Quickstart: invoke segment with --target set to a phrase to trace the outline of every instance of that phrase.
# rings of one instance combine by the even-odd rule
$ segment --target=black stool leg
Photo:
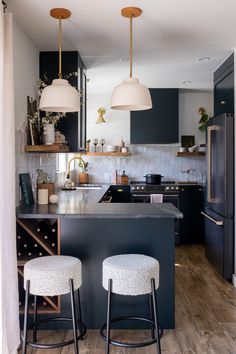
[[[107,321],[106,338],[106,354],[109,354],[110,344],[110,329],[111,311],[111,297],[112,283],[112,279],[109,279],[108,282],[108,293],[107,310]]]
[[[77,293],[77,302],[78,306],[77,313],[77,319],[81,321],[82,321],[81,306],[80,297],[80,293],[78,288]]]
[[[35,323],[36,323],[37,319],[37,295],[34,295],[34,315],[33,319],[34,323],[33,332],[33,341],[36,342],[37,340],[37,327]]]
[[[158,313],[156,297],[155,281],[152,277],[151,282],[152,295],[153,305],[154,318],[155,326],[155,332],[157,347],[157,353],[160,354],[161,354],[160,338],[159,333],[159,328]]]
[[[77,319],[78,321],[82,321],[82,314],[81,309],[80,294],[79,290],[78,288],[76,293],[77,297]],[[79,332],[81,336],[82,327],[80,323],[79,325]],[[82,340],[85,338],[81,338]]]
[[[78,344],[77,339],[77,325],[76,316],[75,305],[74,288],[73,280],[71,279],[69,280],[70,284],[71,302],[72,317],[73,327],[74,346],[74,348],[75,354],[79,354]]]
[[[148,295],[149,301],[149,306],[150,318],[153,322],[153,305],[152,298],[152,294],[150,294]],[[154,325],[152,322],[151,327],[151,336],[153,340],[154,338]]]
[[[28,279],[26,282],[26,286],[25,303],[24,320],[23,337],[22,354],[26,354],[27,346],[27,329],[28,319],[29,301],[29,294],[30,282]]]

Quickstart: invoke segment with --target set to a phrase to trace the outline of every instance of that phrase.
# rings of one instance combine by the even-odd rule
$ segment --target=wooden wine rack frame
[[[56,237],[56,246],[54,249],[50,244],[51,240],[49,235],[45,241],[44,236],[45,232],[41,231],[37,231],[39,223],[48,220],[53,221],[50,219],[16,219],[17,227],[22,229],[24,233],[24,237],[29,239],[31,241],[37,242],[38,246],[44,251],[44,255],[60,255],[60,223],[59,219],[52,219],[57,224]],[[45,306],[38,304],[38,313],[60,313],[61,303],[60,296],[51,297],[45,296],[44,297],[40,297],[42,302],[46,304]],[[18,266],[19,282],[19,289],[20,297],[22,297],[24,276],[23,271],[24,264],[31,259],[38,257],[38,256],[34,254],[35,249],[27,249],[27,251],[32,251],[33,256],[29,257],[29,256],[18,257],[17,266]],[[20,313],[24,312],[24,306],[21,302],[20,307]],[[22,249],[17,246],[17,254],[21,253]],[[33,311],[33,305],[31,304],[29,311],[31,314]]]

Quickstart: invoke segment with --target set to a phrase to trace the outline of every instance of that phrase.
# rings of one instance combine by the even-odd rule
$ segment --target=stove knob
[[[144,190],[144,187],[142,185],[141,189]]]
[[[179,188],[180,187],[176,186],[176,190],[179,190]]]
[[[174,190],[175,189],[173,185],[171,188],[171,190]]]
[[[135,190],[135,187],[133,185],[131,189],[134,190]]]
[[[169,188],[167,185],[166,190],[170,190],[170,186]]]
[[[137,191],[138,190],[141,188],[137,187]]]

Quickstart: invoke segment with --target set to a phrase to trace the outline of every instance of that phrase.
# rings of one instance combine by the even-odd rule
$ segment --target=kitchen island
[[[157,292],[160,322],[164,328],[174,328],[175,324],[174,308],[175,292],[175,259],[174,222],[176,218],[182,218],[182,213],[171,204],[167,203],[159,204],[115,203],[98,203],[108,188],[104,186],[100,189],[94,190],[88,190],[60,191],[58,204],[41,205],[35,204],[29,207],[19,206],[16,211],[18,219],[59,219],[60,254],[78,257],[82,261],[83,277],[83,284],[81,288],[81,296],[83,319],[88,328],[100,328],[106,317],[106,292],[102,287],[102,262],[105,258],[116,254],[137,253],[148,255],[158,259],[160,266],[160,286]],[[148,316],[148,296],[130,297],[114,296],[113,316],[138,314]],[[69,315],[68,297],[63,296],[61,304],[61,314]],[[131,325],[134,329],[137,324]]]

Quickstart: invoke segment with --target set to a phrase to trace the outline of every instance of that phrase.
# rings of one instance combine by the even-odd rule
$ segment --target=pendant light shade
[[[152,103],[149,90],[145,85],[139,83],[139,80],[135,78],[129,78],[124,80],[122,84],[116,86],[114,90],[112,95],[112,99],[111,108],[118,110],[137,111],[142,110],[146,110],[152,108]]]
[[[54,18],[59,19],[59,34],[58,38],[59,46],[59,68],[58,79],[54,79],[51,85],[46,86],[43,90],[40,98],[39,109],[44,111],[55,112],[76,112],[80,110],[80,95],[78,91],[73,87],[72,87],[68,81],[62,78],[62,54],[62,34],[61,21],[70,17],[71,13],[69,10],[61,8],[55,8],[50,11],[50,15]]]
[[[68,80],[60,79],[54,79],[51,85],[45,87],[43,91],[42,91],[39,108],[41,110],[53,112],[74,112],[80,110],[80,97],[77,90],[69,84]]]
[[[116,110],[131,111],[147,110],[152,108],[152,103],[150,94],[149,90],[145,85],[141,84],[137,78],[133,78],[132,71],[132,45],[133,41],[132,34],[132,19],[141,15],[142,11],[140,8],[133,7],[122,8],[121,12],[122,16],[130,19],[130,77],[124,80],[122,84],[116,86],[113,92],[111,102],[111,108]]]

